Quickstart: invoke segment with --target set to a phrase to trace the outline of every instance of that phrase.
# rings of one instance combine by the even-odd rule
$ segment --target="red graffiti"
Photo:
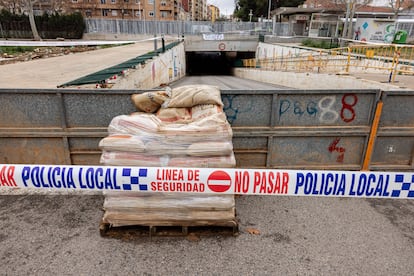
[[[355,119],[356,115],[355,110],[352,108],[357,104],[358,100],[358,97],[354,94],[345,94],[342,98],[342,107],[340,115],[343,121],[347,123],[351,122]],[[347,103],[347,98],[348,98],[350,97],[352,98],[351,103]],[[349,116],[344,116],[347,114]]]
[[[336,161],[340,163],[343,163],[344,160],[345,148],[341,147],[337,147],[338,143],[339,143],[341,138],[336,138],[329,146],[328,150],[332,153],[334,152],[338,152],[339,154]]]

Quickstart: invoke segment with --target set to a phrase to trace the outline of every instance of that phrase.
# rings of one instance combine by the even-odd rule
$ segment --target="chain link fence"
[[[273,22],[215,22],[213,23],[209,21],[153,21],[114,19],[97,19],[89,18],[85,19],[86,27],[85,33],[101,33],[124,34],[154,34],[177,35],[187,35],[205,33],[219,33],[254,34],[273,34]],[[279,27],[277,24],[277,32],[283,34],[288,34],[288,25],[281,23]]]

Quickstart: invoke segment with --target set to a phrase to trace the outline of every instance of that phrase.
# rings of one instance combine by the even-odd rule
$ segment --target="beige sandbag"
[[[157,111],[156,115],[161,121],[169,123],[186,123],[191,122],[192,118],[191,114],[191,110],[188,108],[161,108]]]
[[[141,139],[139,137],[131,135],[125,134],[119,134],[115,135],[111,135],[104,138],[99,142],[99,148],[104,150],[111,151],[117,151],[138,152],[144,152],[145,150],[145,146]]]
[[[210,104],[204,104],[202,105],[197,105],[191,108],[191,112],[192,118],[194,121],[200,120],[207,117],[217,114],[223,113],[223,109],[222,106]]]
[[[163,107],[173,108],[171,107],[191,107],[202,104],[213,104],[223,106],[222,102],[219,88],[215,86],[207,85],[187,85],[172,89],[170,94],[170,99],[166,100]]]
[[[148,92],[140,94],[132,94],[131,98],[135,106],[140,110],[149,113],[153,113],[158,110],[163,103],[168,99],[168,94],[164,91],[157,91],[153,92]]]
[[[199,143],[194,143],[190,145],[187,149],[186,153],[191,156],[220,156],[229,155],[233,152],[233,147],[231,142],[201,142]]]
[[[199,133],[206,136],[206,132],[216,133],[221,132],[231,132],[231,127],[227,121],[226,117],[224,113],[215,114],[192,122],[187,124],[180,124],[176,123],[172,124],[164,124],[159,127],[160,132],[167,134],[174,134],[172,133],[181,134],[185,135],[187,133]]]

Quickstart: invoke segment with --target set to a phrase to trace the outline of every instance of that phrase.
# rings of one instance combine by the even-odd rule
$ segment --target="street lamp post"
[[[141,3],[139,0],[138,4],[139,14],[139,20],[142,20],[141,9]]]
[[[156,53],[157,49],[157,40],[156,23],[157,23],[156,20],[156,0],[153,0],[153,14],[154,18],[153,22],[154,26],[153,24],[154,32],[154,50]]]
[[[268,19],[270,20],[271,6],[271,0],[269,0],[268,3],[269,3],[268,6]]]

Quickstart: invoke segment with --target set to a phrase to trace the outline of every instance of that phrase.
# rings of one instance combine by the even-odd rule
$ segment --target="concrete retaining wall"
[[[130,70],[127,74],[125,78],[122,78],[113,85],[112,89],[149,89],[178,80],[185,76],[186,68],[184,45],[183,42],[177,46],[165,52],[139,68]]]
[[[398,90],[405,90],[397,86],[379,82],[361,79],[353,76],[349,76],[330,74],[304,73],[289,72],[273,71],[269,71],[257,69],[243,68],[234,68],[234,76],[238,77],[262,82],[275,84],[298,89],[380,89],[385,91]]]
[[[281,56],[293,56],[306,52],[310,52],[314,51],[313,49],[309,49],[298,47],[296,47],[293,45],[286,46],[277,44],[259,43],[256,52],[256,59],[260,59],[273,58]]]

